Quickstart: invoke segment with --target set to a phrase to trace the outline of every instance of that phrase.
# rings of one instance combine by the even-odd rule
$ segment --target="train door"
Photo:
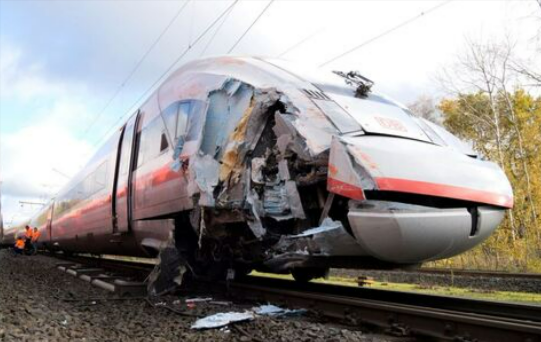
[[[138,111],[137,115],[132,116],[122,130],[117,151],[117,158],[115,176],[115,181],[113,189],[113,233],[123,233],[130,230],[132,211],[132,190],[131,186],[132,182],[132,178],[134,147],[134,134],[139,120],[140,114]]]

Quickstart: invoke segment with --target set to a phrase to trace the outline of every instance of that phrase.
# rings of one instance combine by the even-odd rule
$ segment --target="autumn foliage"
[[[492,236],[479,247],[467,253],[444,262],[454,267],[504,269],[512,270],[541,271],[541,97],[532,95],[520,88],[508,93],[501,89],[492,93],[481,91],[459,94],[452,98],[443,99],[439,105],[445,127],[459,137],[472,143],[474,147],[482,156],[499,164],[504,170],[512,185],[514,193],[514,209],[508,212],[504,221]]]

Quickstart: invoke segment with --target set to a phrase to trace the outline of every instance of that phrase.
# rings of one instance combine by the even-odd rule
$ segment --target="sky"
[[[21,206],[20,201],[41,203],[49,199],[85,164],[106,134],[137,108],[137,100],[190,45],[189,51],[175,67],[200,56],[225,55],[267,5],[268,1],[239,1],[219,28],[221,21],[196,43],[198,36],[231,4],[233,0],[187,2],[178,0],[158,1],[132,0],[46,1],[19,1],[0,0],[0,172],[2,209],[5,224],[15,223],[31,216],[41,206],[25,204]],[[535,0],[511,1],[274,1],[234,49],[232,55],[252,55],[283,58],[316,67],[353,47],[369,42],[354,52],[323,67],[332,70],[357,70],[374,81],[376,90],[406,104],[423,95],[443,96],[434,78],[441,68],[453,63],[464,48],[465,40],[500,40],[511,36],[526,59],[539,45],[533,38],[541,25],[537,12],[541,10]],[[169,29],[158,39],[170,22]],[[150,50],[137,68],[138,62]]]

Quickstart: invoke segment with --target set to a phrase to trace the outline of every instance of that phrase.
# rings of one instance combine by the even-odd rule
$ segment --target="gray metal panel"
[[[379,259],[399,263],[416,263],[437,258],[458,246],[460,242],[468,238],[471,225],[471,217],[466,209],[453,209],[449,210],[419,211],[409,212],[389,211],[385,212],[363,211],[350,211],[348,217],[353,231],[360,245],[364,247],[373,256]]]
[[[383,202],[374,201],[374,205],[366,209],[352,208],[348,214],[348,218],[354,234],[359,244],[371,255],[379,259],[399,263],[416,263],[450,257],[461,253],[484,241],[500,223],[504,216],[505,210],[489,207],[478,207],[479,216],[477,233],[471,237],[472,218],[470,214],[465,208],[447,209],[434,209],[400,204],[404,209],[387,205]]]

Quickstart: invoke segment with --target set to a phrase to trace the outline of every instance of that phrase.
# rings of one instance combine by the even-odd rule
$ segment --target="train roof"
[[[170,77],[165,83],[178,77],[186,73],[199,73],[219,75],[235,78],[258,87],[264,88],[269,87],[279,87],[285,84],[293,85],[301,89],[307,83],[325,87],[344,94],[354,95],[355,88],[345,83],[343,78],[328,70],[313,68],[302,64],[279,59],[249,56],[216,56],[195,60],[187,63],[178,69]]]
[[[357,87],[353,82],[349,82],[332,70],[317,67],[281,59],[251,56],[214,56],[190,61],[176,70],[162,85],[172,82],[189,74],[209,74],[237,79],[259,88],[275,88],[281,90],[287,86],[299,89],[315,87],[322,91],[350,97],[356,97],[356,91]],[[378,92],[371,91],[365,99],[384,103],[406,109],[403,105]],[[150,101],[160,90],[161,86],[149,97]]]

